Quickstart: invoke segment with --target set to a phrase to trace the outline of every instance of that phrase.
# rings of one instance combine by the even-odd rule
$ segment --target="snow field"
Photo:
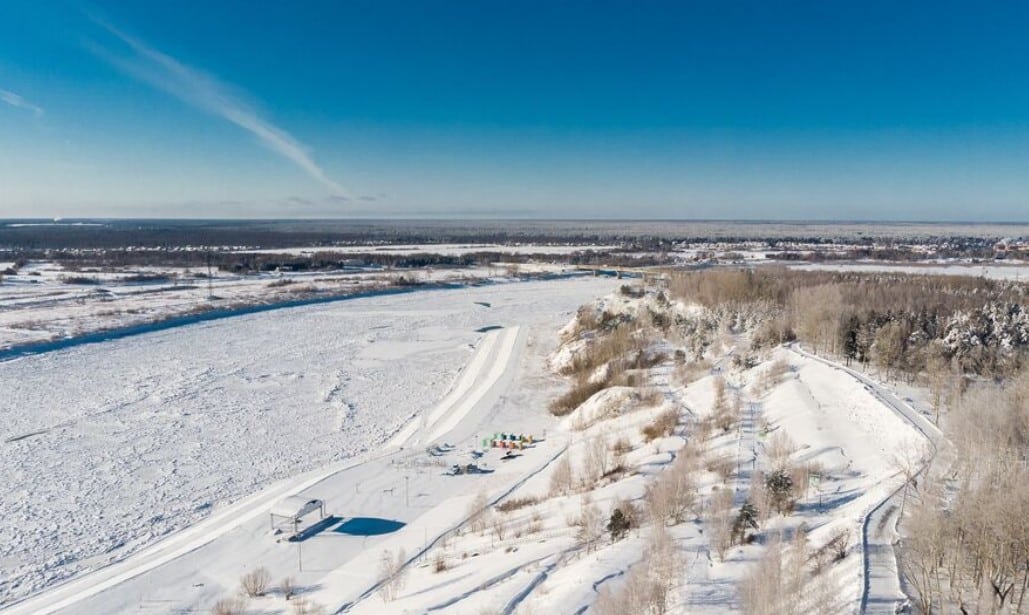
[[[243,316],[2,362],[0,372],[6,393],[0,401],[5,457],[0,476],[11,488],[4,497],[0,569],[0,601],[9,602],[84,571],[100,569],[192,524],[272,483],[376,451],[444,394],[483,337],[502,341],[492,358],[498,361],[522,338],[514,328],[485,334],[475,332],[485,327],[563,321],[578,304],[612,285],[608,280],[582,279],[384,296]],[[93,612],[120,612],[138,605],[139,591],[129,600],[121,587],[132,587],[134,579],[97,596]],[[222,542],[234,544],[241,538],[237,529],[199,550],[205,558],[223,559]],[[235,583],[239,573],[231,572],[188,598],[200,604],[214,595],[219,583]],[[265,520],[259,515],[241,526],[259,534]],[[498,381],[495,365],[480,384],[487,390]],[[495,395],[480,395],[473,405],[494,401]],[[179,565],[176,560],[155,569],[154,575]]]

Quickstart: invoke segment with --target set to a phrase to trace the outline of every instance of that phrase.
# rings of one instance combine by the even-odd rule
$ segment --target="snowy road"
[[[906,599],[901,587],[894,542],[902,485],[882,500],[865,515],[862,525],[863,581],[860,608],[860,613],[893,615]],[[899,399],[892,391],[857,371],[807,352],[795,345],[790,345],[789,349],[800,355],[832,367],[856,379],[883,404],[918,431],[930,446],[929,455],[920,463],[923,469],[932,462],[940,449],[947,446],[946,440],[936,426],[906,403]]]
[[[416,464],[410,451],[391,453],[387,443],[425,442],[458,436],[470,441],[502,401],[500,394],[515,376],[518,349],[540,325],[555,331],[583,301],[613,289],[613,281],[588,279],[530,283],[384,297],[242,317],[1,363],[0,378],[9,394],[0,402],[5,440],[20,434],[39,434],[7,442],[0,478],[13,485],[3,501],[4,550],[0,555],[0,600],[12,601],[50,585],[52,589],[3,613],[168,611],[173,603],[184,609],[207,604],[235,584],[241,567],[259,560],[272,569],[289,571],[298,554],[268,539],[264,510],[282,495],[310,486],[334,509],[411,522],[461,484],[439,478],[437,469]],[[310,583],[376,538],[320,537],[303,545],[304,555],[323,569]],[[101,571],[53,588],[57,581],[91,569]],[[399,512],[396,498],[410,489]]]

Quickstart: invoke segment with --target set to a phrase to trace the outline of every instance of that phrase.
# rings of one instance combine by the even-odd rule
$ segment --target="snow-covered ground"
[[[184,268],[164,267],[125,268],[112,271],[67,271],[53,261],[31,261],[14,276],[5,276],[0,283],[0,351],[15,346],[66,339],[96,332],[144,325],[157,321],[211,311],[232,310],[244,306],[265,305],[296,301],[316,300],[395,287],[398,277],[429,283],[445,283],[502,278],[508,272],[504,266],[447,269],[386,271],[378,268],[323,272],[277,272],[248,275],[238,275],[218,271],[208,280],[203,272]],[[541,263],[518,265],[520,273],[561,273],[564,267]]]
[[[354,469],[355,483],[332,473],[344,488],[318,491],[336,514],[396,517],[397,490],[383,497],[377,482],[396,482],[398,475],[379,466],[404,427],[424,415],[439,418],[411,434],[411,442],[431,439],[457,426],[476,425],[466,414],[497,403],[496,391],[470,385],[449,401],[457,410],[425,413],[452,387],[464,386],[455,377],[467,363],[492,382],[502,381],[505,353],[513,358],[518,344],[545,344],[581,303],[614,287],[614,280],[588,278],[507,284],[376,297],[241,316],[0,362],[3,461],[0,478],[5,487],[0,542],[0,601],[10,602],[69,577],[120,559],[205,518],[220,518],[227,535],[206,553],[214,569],[230,570],[217,584],[208,579],[192,592],[171,584],[167,599],[188,606],[233,586],[240,567],[258,560],[246,556],[272,551],[268,565],[273,568],[277,557],[293,564],[295,552],[269,538],[263,513],[236,531],[225,530],[224,507],[267,487],[263,505],[348,460],[368,460]],[[461,483],[442,479],[436,466],[423,468],[410,496],[424,508]],[[69,607],[68,613],[136,611],[146,591],[136,585],[89,607]],[[319,556],[317,546],[305,555],[321,566],[335,566],[360,549],[360,539],[346,550],[328,544],[329,555]],[[528,388],[521,413],[539,414],[545,387]],[[208,568],[189,561],[187,568],[161,574],[206,575]],[[237,547],[240,540],[260,542],[250,550]],[[42,612],[38,603],[27,603],[24,613]],[[416,469],[412,458],[389,459]],[[476,347],[491,347],[476,364]],[[422,491],[438,487],[437,495],[422,497]],[[508,332],[491,333],[491,327],[506,327]]]
[[[1029,264],[1021,262],[980,264],[940,263],[920,264],[846,262],[842,263],[828,263],[789,265],[793,269],[812,271],[850,272],[869,273],[879,272],[911,274],[946,275],[980,277],[991,279],[1020,281],[1021,282],[1029,281]]]
[[[668,530],[680,571],[669,601],[674,612],[726,613],[740,610],[739,584],[775,535],[806,528],[812,552],[846,531],[851,546],[818,577],[832,589],[826,612],[857,612],[870,568],[885,603],[896,597],[886,556],[871,563],[861,535],[867,520],[902,484],[893,455],[925,446],[924,437],[884,385],[794,349],[780,348],[760,356],[748,352],[743,336],[726,336],[708,350],[706,372],[684,381],[670,354],[676,342],[654,342],[669,356],[645,371],[645,387],[618,386],[602,390],[561,420],[547,413],[547,403],[566,386],[551,371],[569,363],[593,333],[557,346],[577,330],[568,321],[588,302],[625,316],[641,316],[660,304],[612,292],[621,280],[576,278],[373,297],[241,316],[0,362],[3,463],[0,478],[6,485],[0,539],[0,601],[2,615],[207,612],[218,599],[236,593],[241,574],[264,566],[276,580],[293,575],[301,598],[348,613],[583,613],[604,589],[616,590],[648,562],[653,520],[613,544],[604,534],[584,544],[578,519],[595,506],[605,524],[616,501],[637,501],[694,439],[696,426],[712,413],[717,380],[741,399],[743,412],[733,429],[715,431],[701,446],[704,461],[694,474],[702,509]],[[721,488],[733,493],[733,512],[752,496],[751,475],[770,468],[770,449],[780,433],[793,441],[792,465],[820,467],[820,479],[799,495],[793,512],[763,519],[757,540],[716,555],[703,509]],[[288,542],[269,529],[268,508],[293,493],[325,500],[330,518],[301,542]],[[554,494],[551,475],[564,459],[583,477],[598,440],[607,451],[620,442],[622,471]],[[487,447],[476,462],[487,472],[447,477],[450,464],[473,461],[484,438],[497,432],[534,435],[534,443],[507,459]],[[381,589],[381,558],[402,553],[403,581],[388,597]],[[248,613],[289,614],[291,604],[273,591],[251,601]],[[525,505],[509,512],[492,511],[478,530],[468,517],[478,501],[494,505],[524,498]],[[681,422],[671,435],[645,439],[642,429],[671,408]],[[703,318],[702,307],[671,304],[681,318]]]
[[[364,254],[373,253],[397,255],[428,254],[437,254],[447,256],[461,256],[474,253],[491,252],[514,255],[565,255],[585,251],[605,251],[618,247],[611,245],[581,244],[577,245],[561,244],[556,245],[536,244],[524,244],[518,245],[487,243],[475,244],[442,244],[368,245],[317,247],[297,247],[238,251],[246,253],[308,255],[320,252],[328,252],[346,254]]]

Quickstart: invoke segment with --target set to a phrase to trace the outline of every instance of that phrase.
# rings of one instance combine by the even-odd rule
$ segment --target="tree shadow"
[[[826,493],[822,495],[820,503],[818,496],[811,497],[808,501],[795,504],[794,512],[805,512],[824,513],[844,505],[860,497],[864,492],[854,489],[852,490],[836,493]]]
[[[318,582],[314,584],[293,586],[291,590],[291,597],[302,596],[302,595],[314,593],[321,590],[324,586]],[[284,594],[280,586],[275,586],[268,590],[266,595],[284,597]],[[281,611],[274,611],[275,613],[279,613]]]

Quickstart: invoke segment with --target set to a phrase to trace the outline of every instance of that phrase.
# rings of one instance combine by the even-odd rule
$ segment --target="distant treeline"
[[[228,248],[271,249],[291,247],[338,247],[358,245],[373,245],[464,243],[535,244],[560,246],[579,243],[617,245],[634,240],[633,236],[592,232],[585,228],[577,232],[551,232],[543,225],[513,223],[507,226],[485,225],[474,226],[410,221],[383,222],[361,221],[141,221],[105,221],[92,226],[58,225],[0,225],[0,249],[16,251],[122,249],[181,249]]]
[[[324,251],[301,255],[197,250],[112,250],[30,250],[17,252],[18,262],[22,264],[30,260],[49,260],[60,264],[68,271],[99,270],[129,267],[161,266],[190,268],[202,273],[210,262],[212,269],[236,273],[251,273],[275,271],[328,271],[356,267],[378,267],[394,269],[407,269],[433,267],[448,268],[461,268],[490,265],[498,262],[516,264],[535,262],[564,263],[570,265],[637,267],[672,264],[668,256],[637,256],[630,253],[601,250],[585,250],[580,252],[547,254],[512,254],[495,251],[484,251],[458,255],[426,253],[401,254],[373,251],[358,253],[347,253]],[[7,271],[8,275],[16,274],[20,266]]]
[[[1022,234],[1024,227],[997,227],[975,231],[966,226],[912,225],[825,225],[667,221],[525,221],[357,220],[100,220],[84,224],[0,223],[0,250],[15,251],[141,249],[145,250],[268,249],[291,247],[333,248],[358,245],[476,243],[560,245],[587,244],[617,246],[618,251],[660,253],[670,251],[679,245],[758,244],[786,258],[808,258],[804,252],[797,252],[797,246],[855,245],[850,258],[910,258],[925,253],[912,246],[933,246],[935,256],[985,257],[991,255],[996,233]],[[831,258],[829,250],[815,250],[815,254]]]

